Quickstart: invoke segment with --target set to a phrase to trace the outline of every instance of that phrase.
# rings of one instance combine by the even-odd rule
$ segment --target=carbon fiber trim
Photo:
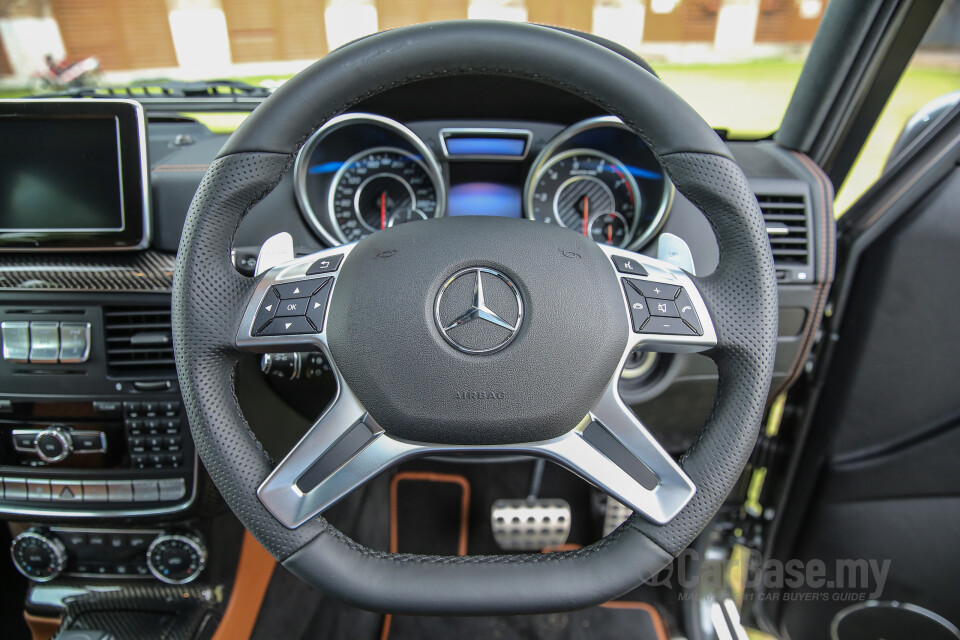
[[[197,637],[201,628],[215,628],[221,616],[222,602],[218,601],[213,591],[189,587],[174,587],[152,584],[148,585],[125,585],[116,591],[91,592],[68,600],[63,623],[59,633],[69,629],[107,631],[118,639],[159,640],[190,640]]]
[[[16,290],[107,292],[125,291],[170,293],[176,256],[151,250],[130,255],[96,254],[87,255],[11,254],[0,256],[0,291]]]

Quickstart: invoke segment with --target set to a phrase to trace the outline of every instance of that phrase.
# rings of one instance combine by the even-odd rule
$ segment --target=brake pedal
[[[502,499],[494,502],[491,512],[491,522],[495,540],[502,549],[514,551],[520,550],[535,551],[564,544],[569,536],[571,521],[571,511],[569,503],[561,499],[508,500]]]
[[[606,502],[604,510],[604,516],[603,533],[604,537],[613,531],[623,523],[634,512],[629,508],[610,496],[606,496]]]

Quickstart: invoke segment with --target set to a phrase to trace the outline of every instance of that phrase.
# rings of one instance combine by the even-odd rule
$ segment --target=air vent
[[[107,363],[112,372],[116,374],[160,374],[174,372],[174,363],[171,324],[171,312],[169,307],[109,307],[104,309]]]
[[[765,222],[766,230],[769,236],[775,264],[777,266],[807,266],[809,262],[809,245],[807,209],[803,195],[782,195],[756,194]]]

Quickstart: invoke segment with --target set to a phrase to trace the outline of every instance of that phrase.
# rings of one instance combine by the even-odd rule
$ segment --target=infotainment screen
[[[142,108],[137,102],[117,100],[74,100],[42,100],[0,101],[0,250],[48,249],[53,250],[102,250],[135,249],[145,246],[149,239],[149,221],[146,193],[146,154]]]

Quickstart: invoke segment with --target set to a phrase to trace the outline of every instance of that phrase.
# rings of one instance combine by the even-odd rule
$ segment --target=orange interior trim
[[[460,529],[457,555],[462,556],[467,554],[468,521],[470,497],[470,484],[463,475],[427,472],[401,472],[392,478],[390,488],[390,553],[398,553],[398,540],[397,509],[398,493],[397,488],[400,481],[417,481],[458,484],[462,489],[461,500]]]
[[[441,473],[408,471],[398,473],[392,478],[390,486],[390,543],[389,552],[398,554],[398,484],[402,481],[419,481],[458,484],[461,488],[461,498],[460,531],[458,541],[458,555],[463,556],[467,554],[469,508],[470,498],[470,484],[463,475]],[[381,640],[388,640],[392,619],[392,614],[385,614],[383,622]]]
[[[36,616],[24,611],[24,618],[31,633],[33,640],[49,640],[56,634],[60,627],[62,622],[62,618],[50,617]]]
[[[658,610],[652,605],[646,602],[628,601],[613,601],[600,605],[601,608],[614,609],[621,609],[640,610],[644,611],[650,616],[657,635],[657,640],[669,640],[670,636],[667,627]]]
[[[232,640],[250,637],[256,621],[273,572],[276,566],[276,561],[271,555],[249,532],[245,532],[242,544],[234,585],[223,617],[214,635],[212,640]]]

